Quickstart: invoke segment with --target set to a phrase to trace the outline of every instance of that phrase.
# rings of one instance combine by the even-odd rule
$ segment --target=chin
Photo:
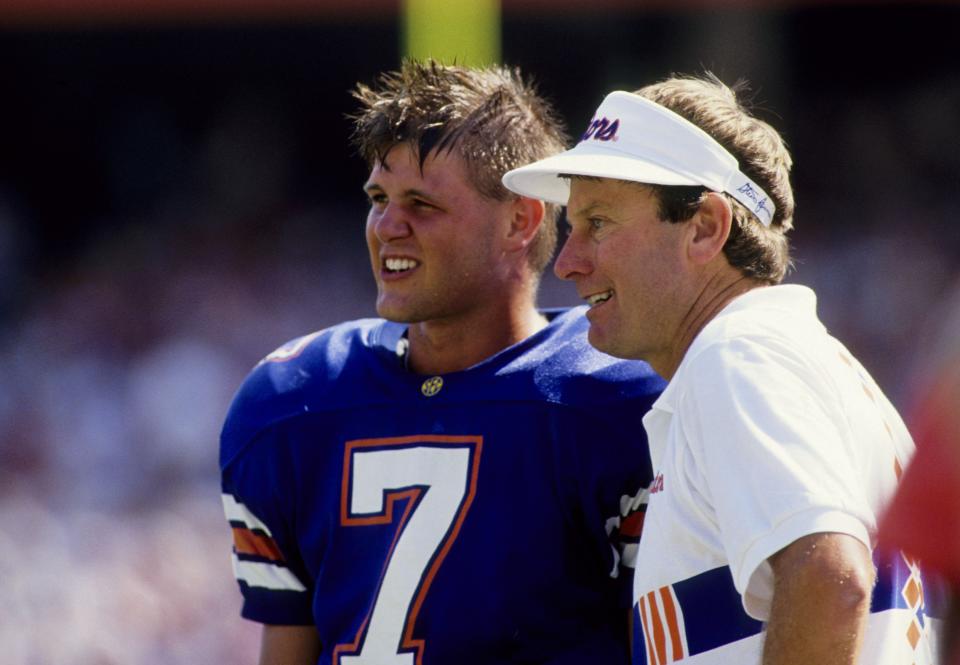
[[[391,321],[400,322],[407,322],[407,313],[404,308],[394,303],[385,302],[378,300],[376,304],[376,311],[378,316]]]
[[[597,350],[613,355],[610,350],[611,346],[608,337],[602,334],[595,325],[591,324],[588,334],[588,342]]]
[[[378,307],[377,312],[378,316],[384,319],[397,323],[414,323],[418,321],[417,317],[411,315],[401,309],[393,308],[384,308]]]
[[[424,320],[424,319],[417,307],[409,303],[404,303],[392,302],[388,299],[379,299],[376,305],[376,312],[380,317],[393,322],[400,323],[417,323]]]
[[[623,359],[639,359],[638,355],[631,351],[630,345],[625,343],[625,341],[609,334],[603,334],[596,326],[591,325],[588,335],[588,342],[596,349],[611,356]]]

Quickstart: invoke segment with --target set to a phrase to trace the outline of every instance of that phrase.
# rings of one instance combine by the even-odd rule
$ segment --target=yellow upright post
[[[405,56],[416,59],[432,58],[446,64],[457,64],[473,66],[495,64],[500,60],[500,0],[404,0],[403,19],[403,47]]]

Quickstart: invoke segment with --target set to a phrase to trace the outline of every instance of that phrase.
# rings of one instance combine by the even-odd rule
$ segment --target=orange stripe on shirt
[[[638,603],[642,627],[647,648],[647,659],[648,665],[658,665],[655,658],[651,636],[649,628],[649,622],[647,610],[646,596],[640,596]]]
[[[673,662],[684,658],[683,647],[680,632],[676,606],[674,602],[670,587],[661,587],[660,594],[663,600],[664,610],[672,644],[672,648]]]
[[[254,555],[278,562],[285,561],[283,556],[274,540],[264,535],[256,533],[247,528],[237,527],[233,527],[233,534],[236,553]]]
[[[660,615],[658,605],[656,601],[655,592],[652,591],[647,595],[652,619],[652,625],[653,639],[659,663],[663,664],[667,663],[666,656],[666,645],[663,624]]]

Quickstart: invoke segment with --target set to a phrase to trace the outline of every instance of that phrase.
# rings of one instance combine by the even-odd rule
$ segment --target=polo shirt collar
[[[794,314],[799,312],[811,317],[816,317],[816,294],[806,286],[794,284],[757,287],[733,299],[712,319],[703,328],[697,335],[685,353],[677,370],[661,394],[651,408],[673,414],[684,382],[682,378],[691,359],[708,346],[724,336],[723,322],[731,316],[750,309],[752,316],[764,316],[777,311]]]

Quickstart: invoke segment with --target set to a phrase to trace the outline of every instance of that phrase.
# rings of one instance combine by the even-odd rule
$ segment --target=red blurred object
[[[934,352],[927,366],[927,388],[919,394],[918,406],[911,419],[911,428],[917,443],[917,452],[904,473],[893,502],[880,522],[879,547],[900,550],[920,560],[924,570],[937,574],[946,581],[952,604],[949,609],[941,633],[943,640],[942,665],[960,665],[960,324],[960,287],[946,313],[940,349]]]
[[[918,447],[916,455],[906,469],[896,497],[881,525],[881,541],[892,547],[896,547],[921,560],[925,567],[946,577],[955,587],[960,585],[960,362],[951,365],[922,402],[914,418],[912,428]]]

